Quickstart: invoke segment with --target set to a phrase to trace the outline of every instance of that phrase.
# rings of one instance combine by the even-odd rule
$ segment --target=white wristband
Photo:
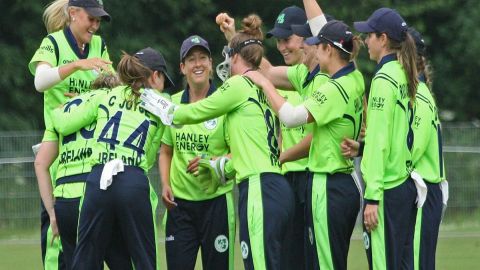
[[[317,16],[309,20],[308,20],[311,31],[313,35],[313,36],[317,36],[320,31],[327,22],[327,20],[324,14]]]
[[[59,73],[59,67],[51,67],[50,65],[46,64],[41,64],[36,67],[34,82],[36,90],[40,92],[43,92],[58,83],[62,80]]]
[[[286,102],[280,107],[279,112],[279,118],[282,123],[288,128],[298,127],[307,123],[308,116],[308,112],[304,105],[299,105],[295,107],[293,107],[290,103]]]

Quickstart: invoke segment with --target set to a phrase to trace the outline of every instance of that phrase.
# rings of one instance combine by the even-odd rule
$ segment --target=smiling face
[[[69,12],[71,20],[70,24],[70,28],[79,46],[81,46],[90,42],[93,36],[100,26],[101,18],[92,16],[87,13],[83,8],[74,7],[69,9]]]
[[[180,64],[180,68],[182,73],[184,74],[189,85],[196,85],[203,84],[209,82],[210,76],[212,73],[212,60],[209,54],[206,50],[202,48],[197,46],[192,48],[187,55]]]
[[[303,57],[303,49],[302,51],[303,43],[303,38],[296,35],[292,35],[287,38],[283,39],[277,39],[277,47],[278,51],[283,55],[284,61],[286,65],[293,65],[302,63]]]

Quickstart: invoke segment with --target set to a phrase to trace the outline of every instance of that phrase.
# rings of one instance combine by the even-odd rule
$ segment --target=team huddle
[[[179,68],[186,82],[182,90],[171,96],[162,92],[176,87],[168,73],[165,58],[156,50],[147,46],[131,55],[124,52],[116,68],[112,66],[105,41],[95,33],[103,21],[110,21],[110,17],[99,0],[55,0],[46,9],[43,17],[48,32],[28,66],[35,79],[35,88],[44,95],[45,133],[35,159],[35,168],[42,200],[42,258],[45,269],[103,269],[105,263],[112,269],[159,269],[159,239],[165,240],[167,269],[194,269],[200,248],[204,269],[234,269],[234,251],[238,226],[240,250],[245,269],[346,269],[350,241],[359,211],[362,216],[364,245],[370,269],[435,269],[435,256],[439,227],[448,198],[442,153],[441,125],[432,91],[425,44],[420,33],[408,25],[396,10],[385,8],[376,9],[366,21],[355,22],[353,28],[365,37],[356,36],[348,25],[333,16],[325,15],[316,0],[303,0],[304,9],[293,5],[283,9],[265,38],[274,39],[285,63],[273,66],[264,55],[261,17],[255,14],[244,17],[240,29],[235,29],[235,20],[226,13],[217,14],[216,22],[227,43],[222,53],[225,60],[214,68],[209,43],[197,33],[185,39],[180,47]],[[157,236],[156,212],[158,197],[146,175],[157,161],[161,180],[161,201],[167,210],[163,218],[164,237]],[[377,64],[367,96],[363,76],[355,60],[363,44],[367,47],[370,59]],[[223,81],[217,88],[213,81],[214,72]],[[234,188],[238,188],[238,204],[234,203]]]

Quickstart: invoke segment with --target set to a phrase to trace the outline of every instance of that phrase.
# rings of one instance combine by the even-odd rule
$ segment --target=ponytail
[[[417,55],[417,69],[420,76],[420,74],[423,75],[425,77],[425,81],[429,89],[432,90],[433,82],[433,72],[431,67],[429,63],[425,57],[420,55]]]
[[[331,46],[339,51],[339,55],[341,59],[347,62],[355,61],[357,57],[361,47],[363,44],[363,42],[359,36],[353,36],[351,40],[347,42],[345,42],[343,46],[344,46],[347,51],[351,52],[350,54],[340,49],[335,46]]]
[[[397,53],[400,64],[402,65],[405,71],[407,76],[408,86],[408,96],[410,97],[410,101],[413,102],[415,98],[416,92],[418,85],[418,74],[416,65],[417,63],[417,54],[414,40],[409,33],[406,33],[406,39],[401,43],[401,47],[399,52]]]
[[[145,86],[149,87],[148,78],[153,74],[152,70],[142,64],[138,58],[130,55],[125,52],[124,51],[122,57],[117,67],[117,73],[119,78],[122,83],[130,87],[133,94],[132,98],[136,101],[140,95],[140,89]]]
[[[70,23],[70,18],[68,12],[68,0],[55,0],[48,5],[45,10],[43,14],[43,19],[46,29],[48,33],[52,33],[60,30],[66,27]]]
[[[396,51],[397,53],[398,60],[402,66],[406,74],[408,86],[408,95],[412,104],[415,99],[416,91],[418,84],[417,59],[417,53],[415,43],[410,33],[406,32],[405,34],[406,36],[405,40],[401,42],[396,41],[388,37],[389,43],[389,49]]]

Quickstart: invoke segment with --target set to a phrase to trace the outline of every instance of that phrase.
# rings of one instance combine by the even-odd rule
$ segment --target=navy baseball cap
[[[272,36],[278,38],[287,38],[293,34],[291,26],[294,24],[299,25],[307,23],[307,18],[306,14],[304,10],[296,6],[290,6],[281,11],[281,12],[277,18],[273,29],[270,30],[266,35],[267,38],[271,38]]]
[[[99,17],[108,22],[112,19],[111,18],[109,14],[104,10],[103,5],[103,1],[101,0],[69,0],[68,5],[69,6],[81,7],[82,8],[90,15],[94,17]]]
[[[138,58],[143,65],[155,71],[159,71],[163,73],[166,79],[165,82],[165,88],[172,87],[175,85],[167,72],[166,62],[162,54],[150,47],[147,47],[135,53],[134,57]]]
[[[367,33],[386,33],[388,37],[398,42],[401,42],[405,40],[408,27],[405,21],[399,14],[397,11],[389,8],[380,8],[375,11],[368,19],[367,21],[358,22],[354,22],[354,27],[358,32]]]
[[[298,25],[296,24],[292,25],[291,28],[294,34],[298,36],[306,38],[314,36],[313,35],[313,32],[312,34],[311,29],[308,21],[304,24]],[[325,14],[325,15],[327,22],[334,20],[334,17],[328,14]]]
[[[334,46],[345,52],[350,54],[353,49],[353,42],[352,44],[353,35],[348,26],[343,21],[332,20],[323,26],[321,30],[317,36],[311,37],[306,39],[305,42],[308,45],[316,45],[320,43],[330,43]]]
[[[425,56],[426,54],[426,47],[425,42],[421,34],[415,29],[413,27],[409,27],[408,29],[408,33],[411,35],[415,42],[417,53],[417,54],[421,56]]]
[[[198,46],[204,49],[208,52],[209,55],[211,55],[211,52],[207,41],[201,37],[197,35],[192,35],[183,41],[180,51],[180,61],[184,61],[183,60],[187,55],[192,48]]]

